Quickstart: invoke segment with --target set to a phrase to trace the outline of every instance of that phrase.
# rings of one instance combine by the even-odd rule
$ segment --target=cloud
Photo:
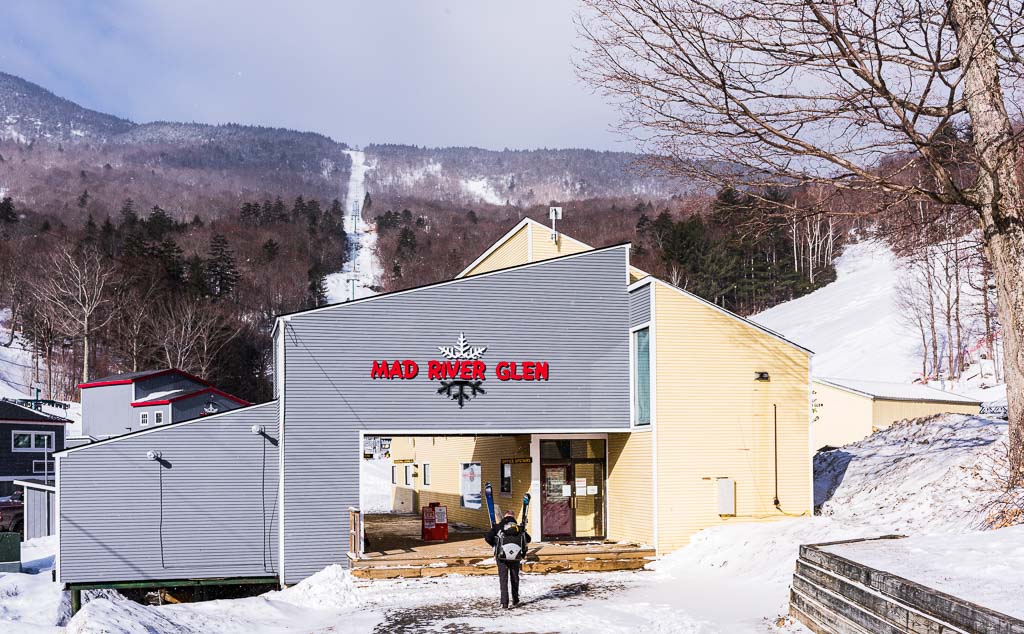
[[[174,2],[114,0],[106,3],[27,0],[5,0],[6,37],[0,42],[0,67],[90,107],[140,121],[171,120],[260,124],[318,131],[350,143],[388,142],[427,145],[476,145],[486,147],[585,147],[629,150],[610,129],[616,113],[577,79],[569,61],[577,38],[572,20],[576,5],[566,0],[522,0],[512,3],[461,1],[330,2],[178,1]]]

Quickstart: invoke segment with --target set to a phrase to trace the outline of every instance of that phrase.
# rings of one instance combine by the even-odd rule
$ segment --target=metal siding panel
[[[74,451],[60,459],[60,565],[61,583],[276,575],[277,566],[277,505],[278,453],[275,444],[250,432],[251,425],[264,425],[270,437],[278,437],[278,407],[276,401],[189,423],[167,426]],[[148,450],[158,450],[170,466],[158,471],[158,463],[145,457]]]
[[[219,412],[227,412],[238,408],[241,406],[236,402],[216,394],[203,394],[201,396],[176,402],[172,404],[173,410],[174,422],[177,422],[197,418],[204,415],[204,409],[208,402],[213,401],[219,409]]]
[[[25,491],[24,508],[24,527],[26,540],[53,534],[53,510],[54,496],[53,492],[26,487],[23,487]],[[49,514],[47,508],[49,505]]]
[[[650,321],[650,310],[651,308],[650,295],[651,286],[648,284],[629,292],[629,324],[631,328]]]
[[[285,447],[285,583],[294,583],[330,564],[346,561],[348,508],[359,504],[359,430],[415,431],[424,429],[511,430],[629,428],[628,307],[626,293],[626,247],[609,249],[405,293],[295,316],[286,322]],[[487,382],[487,393],[459,408],[457,404],[438,395],[423,366],[415,381],[374,381],[369,378],[373,359],[414,359],[421,363],[440,356],[436,346],[453,344],[462,331],[473,345],[487,345],[488,377],[499,360],[533,360],[550,362],[549,382]]]
[[[96,438],[102,438],[124,434],[127,427],[138,428],[130,403],[133,401],[134,389],[133,384],[125,384],[88,388],[81,390],[82,413],[83,419],[82,434]]]

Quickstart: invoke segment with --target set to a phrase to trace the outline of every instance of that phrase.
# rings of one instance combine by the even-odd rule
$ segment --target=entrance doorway
[[[603,539],[605,535],[605,499],[606,441],[602,439],[559,439],[540,441],[541,500],[540,511],[542,540],[591,539]]]

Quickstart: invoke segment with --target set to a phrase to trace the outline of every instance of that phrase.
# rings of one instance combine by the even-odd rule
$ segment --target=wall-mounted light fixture
[[[770,381],[770,375],[768,371],[756,371],[755,374],[755,381],[768,382]]]
[[[162,455],[161,451],[151,450],[146,453],[147,459],[157,461],[161,459]]]
[[[265,431],[265,427],[262,425],[253,425],[250,430],[252,434],[263,434]]]

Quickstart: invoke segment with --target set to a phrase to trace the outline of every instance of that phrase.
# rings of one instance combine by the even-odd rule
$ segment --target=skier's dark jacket
[[[497,533],[510,524],[518,524],[514,517],[505,516],[499,523],[492,527],[485,537],[485,540],[487,544],[493,547],[496,545]],[[528,532],[527,533],[524,528],[525,542],[527,544],[531,542],[531,538]]]

